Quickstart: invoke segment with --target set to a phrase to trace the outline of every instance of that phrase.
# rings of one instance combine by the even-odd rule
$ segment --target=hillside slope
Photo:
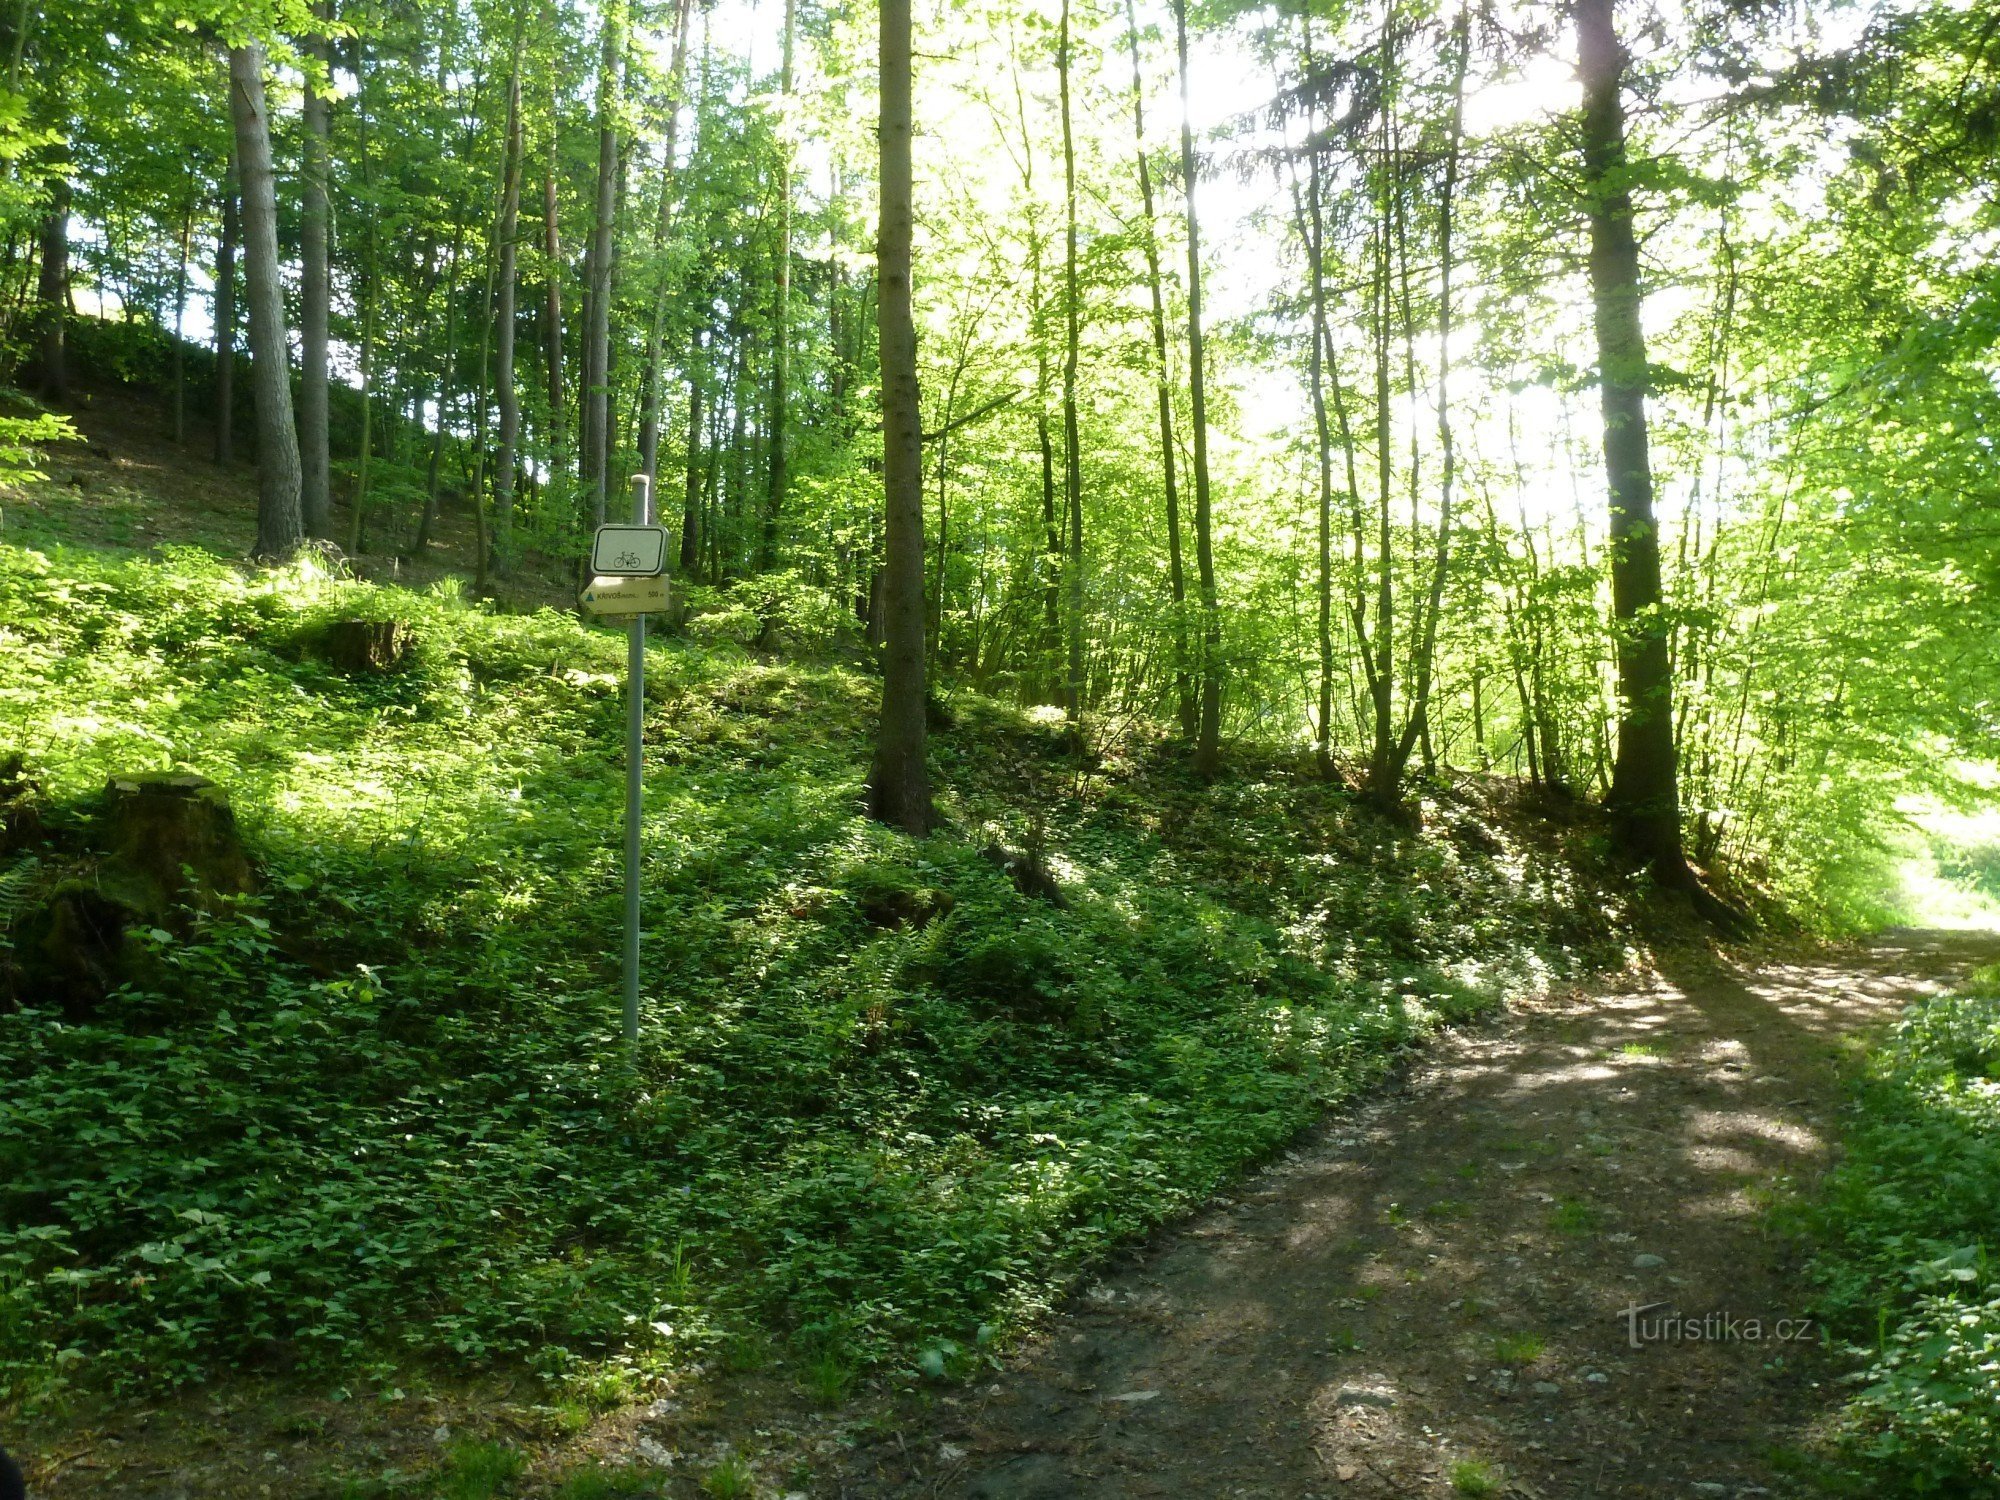
[[[1621,956],[1623,907],[1591,860],[1597,834],[1579,809],[1516,810],[1505,786],[1437,790],[1419,837],[1380,824],[1279,757],[1244,758],[1213,788],[1189,781],[1168,749],[1141,736],[1079,763],[1056,724],[961,696],[935,746],[948,831],[918,845],[866,822],[859,788],[876,687],[863,672],[669,639],[649,659],[644,1041],[630,1059],[616,1041],[622,636],[551,611],[506,617],[467,607],[450,587],[420,594],[294,570],[251,574],[196,548],[141,555],[0,546],[0,746],[23,756],[1,868],[10,923],[100,861],[95,808],[111,775],[179,767],[227,789],[260,872],[258,895],[137,937],[141,976],[87,1016],[66,1019],[29,991],[0,1013],[0,1068],[16,1103],[0,1123],[0,1386],[15,1408],[110,1410],[222,1374],[309,1391],[513,1370],[622,1399],[714,1363],[779,1368],[833,1396],[863,1370],[970,1371],[1082,1271],[1273,1149],[1438,1024]],[[319,649],[331,620],[402,619],[416,647],[397,671],[342,672]],[[986,850],[1037,846],[1062,902],[1024,895]]]

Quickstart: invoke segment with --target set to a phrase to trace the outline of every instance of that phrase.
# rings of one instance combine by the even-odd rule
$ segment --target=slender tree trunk
[[[329,165],[329,104],[308,70],[303,96],[304,162],[301,228],[301,374],[297,432],[301,455],[301,507],[304,530],[310,537],[330,536],[330,464],[328,394],[328,332],[330,296],[328,171]],[[323,36],[308,37],[304,49],[309,61],[325,67],[330,57]]]
[[[437,419],[428,466],[424,502],[412,548],[413,555],[421,557],[429,546],[438,511],[442,478],[442,459],[449,428],[449,408],[457,361],[457,320],[460,277],[465,227],[462,221],[454,224],[454,236],[446,282],[446,321],[444,333],[444,348],[439,374],[437,405]]]
[[[504,168],[499,203],[495,205],[492,236],[489,242],[480,315],[480,341],[474,381],[474,417],[472,439],[472,466],[468,484],[468,498],[475,525],[475,593],[483,593],[490,585],[490,531],[485,493],[488,458],[488,379],[491,367],[495,318],[499,225],[503,215],[506,189]]]
[[[679,0],[674,57],[671,72],[673,94],[667,112],[663,159],[653,241],[654,294],[642,381],[643,401],[638,437],[641,465],[657,503],[658,445],[666,381],[664,358],[664,333],[671,284],[663,262],[675,202],[674,181],[677,165],[679,112],[685,95],[685,59],[690,9],[689,0]]]
[[[602,20],[598,110],[599,143],[584,352],[584,404],[582,476],[590,488],[593,524],[602,525],[606,520],[610,461],[609,337],[619,159],[618,114],[624,43],[622,0],[611,0]]]
[[[493,571],[505,578],[513,564],[513,518],[518,465],[519,401],[515,378],[515,341],[517,262],[522,141],[520,60],[523,35],[517,22],[508,85],[506,137],[501,210],[497,232],[497,256],[495,381],[499,413],[499,446],[493,483]]]
[[[1435,551],[1420,641],[1413,666],[1412,710],[1399,747],[1397,779],[1406,765],[1414,742],[1422,739],[1427,769],[1433,762],[1429,736],[1429,716],[1439,622],[1450,562],[1455,492],[1456,454],[1450,410],[1454,201],[1458,178],[1463,127],[1464,89],[1470,50],[1470,17],[1462,8],[1453,28],[1458,50],[1454,73],[1453,103],[1444,179],[1439,200],[1439,248],[1440,282],[1438,384],[1438,431],[1442,464],[1439,514]]]
[[[1575,10],[1583,87],[1583,177],[1590,238],[1589,270],[1599,362],[1604,454],[1609,488],[1609,538],[1619,709],[1617,748],[1609,799],[1623,842],[1636,857],[1671,868],[1684,867],[1674,745],[1668,626],[1661,610],[1661,570],[1646,417],[1647,365],[1641,322],[1640,260],[1633,223],[1622,90],[1628,58],[1615,29],[1614,0],[1578,0]]]
[[[368,498],[373,439],[374,371],[377,323],[377,292],[372,283],[365,292],[359,364],[361,413],[357,460],[348,535],[347,550],[350,556],[359,556],[365,543],[365,509]]]
[[[543,333],[547,380],[550,463],[548,469],[550,486],[558,498],[563,495],[570,462],[565,391],[561,285],[561,252],[556,175],[558,105],[552,94],[550,101],[550,137],[542,184],[544,287]]]
[[[263,48],[254,43],[230,50],[231,101],[242,180],[245,277],[258,439],[259,504],[255,556],[279,560],[294,554],[303,540],[300,458],[293,417],[277,234],[277,209],[265,93]]]
[[[1056,669],[1052,665],[1061,649],[1061,586],[1064,548],[1057,507],[1054,448],[1048,409],[1050,377],[1046,335],[1046,309],[1042,296],[1042,245],[1040,235],[1031,231],[1031,319],[1037,359],[1037,404],[1036,423],[1040,463],[1044,557],[1044,580],[1042,592],[1042,647],[1036,673],[1037,682],[1053,684]]]
[[[782,48],[781,92],[786,126],[779,139],[775,189],[777,197],[777,233],[769,425],[768,483],[758,566],[766,570],[776,567],[780,519],[785,505],[788,474],[790,352],[791,336],[790,309],[792,277],[792,182],[790,108],[793,90],[796,0],[785,0]]]
[[[1128,41],[1131,55],[1135,153],[1144,220],[1143,249],[1147,268],[1151,331],[1155,363],[1155,390],[1161,448],[1170,591],[1173,608],[1172,630],[1175,696],[1181,735],[1192,744],[1197,734],[1198,716],[1193,677],[1190,671],[1186,604],[1187,594],[1182,539],[1172,389],[1170,379],[1155,196],[1146,146],[1142,71],[1134,0],[1127,0]]]
[[[172,429],[175,446],[184,446],[186,441],[186,372],[184,327],[187,298],[188,270],[195,204],[191,194],[184,210],[182,230],[179,238],[175,290],[175,309],[173,359]]]
[[[1065,565],[1067,658],[1065,704],[1073,732],[1081,734],[1084,691],[1083,533],[1081,463],[1077,392],[1080,336],[1077,194],[1071,99],[1071,0],[1062,0],[1057,57],[1064,163],[1065,227],[1064,299],[1065,339],[1063,375],[1064,486],[1067,532]]]
[[[1181,101],[1181,159],[1187,232],[1191,425],[1198,591],[1201,615],[1200,696],[1194,767],[1199,775],[1212,776],[1219,767],[1219,723],[1221,678],[1220,623],[1212,542],[1210,477],[1207,441],[1206,383],[1202,306],[1199,222],[1196,198],[1198,171],[1192,133],[1186,0],[1173,0]]]
[[[1398,795],[1393,759],[1395,686],[1394,629],[1394,561],[1392,519],[1392,406],[1390,364],[1391,327],[1390,230],[1396,186],[1390,123],[1395,100],[1385,96],[1378,135],[1379,174],[1371,283],[1376,408],[1375,427],[1377,501],[1374,636],[1374,662],[1369,677],[1373,739],[1366,788],[1371,801],[1382,808],[1397,805]],[[1384,19],[1382,77],[1393,79],[1394,6]]]
[[[37,374],[40,393],[47,400],[59,402],[68,399],[66,336],[68,315],[69,231],[71,190],[66,167],[59,168],[49,183],[49,203],[40,228],[40,251],[36,324]]]
[[[360,278],[362,289],[362,325],[359,361],[361,418],[357,460],[346,550],[350,556],[359,556],[366,540],[365,520],[373,442],[374,368],[379,299],[374,214],[370,212],[364,229]],[[353,42],[353,68],[356,79],[355,116],[358,140],[359,171],[363,200],[372,207],[373,188],[368,107],[368,82],[365,40],[357,35]]]
[[[1308,113],[1307,146],[1307,215],[1304,227],[1310,287],[1312,349],[1309,358],[1309,383],[1315,423],[1317,487],[1317,624],[1318,678],[1316,740],[1316,762],[1321,778],[1331,777],[1334,771],[1331,752],[1334,661],[1332,626],[1332,554],[1333,440],[1326,399],[1326,370],[1330,333],[1325,276],[1325,220],[1322,152],[1317,141],[1319,117],[1316,105]],[[1302,19],[1303,45],[1308,71],[1314,66],[1309,15]]]
[[[236,314],[236,263],[240,221],[240,174],[233,133],[227,155],[221,207],[221,224],[217,250],[214,305],[216,363],[213,458],[218,465],[227,465],[233,460],[234,358]]]
[[[683,513],[679,558],[681,572],[691,578],[698,574],[701,564],[703,472],[702,454],[703,424],[703,382],[705,378],[705,331],[697,330],[690,338],[688,369],[688,411]]]
[[[926,761],[926,695],[923,582],[924,541],[920,408],[912,298],[912,81],[910,0],[880,0],[880,192],[878,337],[882,375],[886,543],[884,684],[878,738],[868,786],[871,816],[919,837],[930,831],[933,815]]]

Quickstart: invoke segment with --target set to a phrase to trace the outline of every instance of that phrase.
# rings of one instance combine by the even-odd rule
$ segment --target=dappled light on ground
[[[1765,1213],[1774,1189],[1811,1178],[1827,1160],[1844,1042],[2000,947],[1957,933],[1893,932],[1859,953],[1744,965],[1682,954],[1615,993],[1538,1001],[1511,1024],[1450,1039],[1396,1091],[1325,1127],[1189,1226],[1085,1292],[1016,1367],[944,1411],[935,1438],[864,1450],[844,1481],[847,1496],[938,1494],[994,1500],[1205,1495],[1398,1497],[1447,1489],[1454,1464],[1483,1463],[1529,1497],[1752,1493],[1774,1482],[1771,1453],[1796,1440],[1819,1404],[1817,1346],[1790,1247],[1770,1231]]]

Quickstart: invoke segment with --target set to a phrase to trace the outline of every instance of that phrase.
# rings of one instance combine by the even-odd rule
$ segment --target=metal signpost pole
[[[646,616],[635,612],[629,623],[627,767],[625,842],[624,1036],[628,1045],[636,1047],[639,1031],[640,895],[645,646]],[[651,525],[649,480],[643,473],[632,477],[633,525]]]

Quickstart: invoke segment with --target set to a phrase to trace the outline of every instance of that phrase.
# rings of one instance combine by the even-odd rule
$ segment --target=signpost
[[[620,577],[600,575],[592,578],[580,596],[584,609],[597,616],[639,615],[666,610],[668,603],[667,583],[664,577]]]
[[[598,527],[594,536],[591,569],[597,575],[628,577],[654,577],[665,573],[666,549],[666,531],[649,520],[628,525],[609,524]],[[639,493],[646,477],[638,474],[635,478],[635,514],[647,513],[647,502]]]
[[[667,607],[665,528],[652,524],[649,479],[642,473],[632,478],[633,523],[599,527],[594,540],[591,560],[593,577],[580,596],[583,607],[593,615],[629,618],[625,856],[624,1035],[628,1045],[637,1045],[639,1026],[640,890],[644,699],[645,615]]]

